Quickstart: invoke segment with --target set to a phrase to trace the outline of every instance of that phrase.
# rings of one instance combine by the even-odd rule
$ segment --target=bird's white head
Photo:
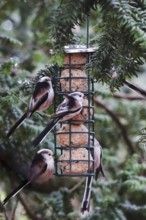
[[[42,183],[47,181],[52,175],[54,172],[55,167],[54,160],[53,155],[54,157],[52,150],[48,149],[42,149],[37,152],[38,156],[41,156],[42,164],[43,166],[45,162],[45,166],[47,165],[45,172],[42,173],[37,180],[38,183]]]
[[[50,82],[51,80],[51,78],[47,76],[43,76],[45,77],[40,78],[38,82]]]
[[[52,158],[54,154],[53,154],[52,150],[48,149],[42,149],[38,151],[37,154],[40,154],[44,157],[50,158],[48,157]]]
[[[67,95],[70,97],[71,96],[72,97],[78,101],[82,102],[85,97],[83,93],[79,92],[73,92]]]

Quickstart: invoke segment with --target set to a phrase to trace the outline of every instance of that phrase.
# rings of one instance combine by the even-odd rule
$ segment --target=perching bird
[[[16,128],[20,126],[23,121],[27,118],[30,118],[33,114],[34,112],[39,111],[43,111],[50,107],[54,98],[54,91],[52,85],[52,83],[50,77],[45,76],[38,80],[38,81],[35,87],[32,97],[31,97],[28,109],[23,115],[12,127],[7,134],[7,137],[10,137],[16,129]]]
[[[60,104],[56,110],[56,112],[52,118],[54,118],[53,119],[46,127],[38,136],[37,138],[33,140],[32,144],[35,146],[36,146],[41,142],[42,142],[45,137],[54,127],[60,120],[61,122],[66,121],[72,118],[81,112],[82,108],[82,103],[84,96],[84,94],[80,92],[74,92],[65,96],[65,97],[64,101]]]
[[[91,138],[90,139],[90,145],[91,149],[90,149],[92,157],[94,158],[94,165],[91,169],[94,167],[95,174],[95,180],[97,180],[99,173],[100,171],[104,177],[105,176],[103,171],[102,162],[102,149],[98,141],[94,138],[95,139]],[[90,204],[90,198],[92,185],[93,179],[94,177],[89,175],[90,176],[86,177],[86,182],[84,194],[81,206],[81,213],[85,213],[83,212],[87,211],[89,212]],[[93,154],[94,151],[94,156]]]
[[[40,149],[36,154],[33,160],[29,171],[28,174],[27,180],[25,180],[17,187],[3,200],[2,204],[5,205],[10,199],[18,194],[21,190],[32,182],[32,183],[35,182],[40,184],[45,182],[53,175],[55,168],[54,163],[53,152],[49,149]]]

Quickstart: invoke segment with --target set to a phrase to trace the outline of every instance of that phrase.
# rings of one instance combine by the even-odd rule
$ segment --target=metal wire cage
[[[55,152],[56,162],[56,170],[55,174],[61,176],[85,176],[94,175],[94,111],[94,102],[93,98],[94,90],[94,83],[93,79],[85,69],[86,65],[90,60],[91,56],[97,48],[86,48],[86,46],[80,45],[70,45],[72,46],[65,47],[64,66],[60,68],[59,67],[54,78],[55,87],[54,85],[55,99],[54,106],[56,111],[57,106],[61,103],[64,95],[76,91],[82,92],[87,98],[83,101],[83,108],[80,114],[76,116],[72,119],[68,121],[61,123],[59,128],[55,128],[54,133]],[[91,144],[91,138],[92,140],[92,147]]]

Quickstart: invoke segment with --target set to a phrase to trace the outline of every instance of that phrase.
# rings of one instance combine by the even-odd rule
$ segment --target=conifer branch
[[[96,97],[94,97],[95,104],[98,106],[99,106],[104,109],[117,125],[121,131],[121,133],[125,142],[127,145],[129,149],[132,154],[136,152],[136,149],[134,145],[130,139],[129,138],[127,134],[127,132],[125,126],[121,123],[119,119],[114,112],[107,107],[103,102],[103,101],[100,100]]]

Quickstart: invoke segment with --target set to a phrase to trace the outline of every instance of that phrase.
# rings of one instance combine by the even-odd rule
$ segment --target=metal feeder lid
[[[94,52],[98,49],[94,47],[89,47],[88,49],[86,45],[66,45],[68,46],[64,46],[64,49],[65,53],[83,53],[87,52],[88,53]]]

